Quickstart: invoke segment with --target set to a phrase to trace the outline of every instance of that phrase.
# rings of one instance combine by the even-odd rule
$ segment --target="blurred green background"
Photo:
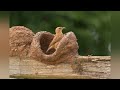
[[[109,11],[14,11],[10,12],[10,27],[15,26],[21,26],[21,25],[31,29],[34,33],[41,31],[48,31],[52,33],[55,33],[55,28],[59,26],[63,26],[67,28],[62,32],[65,33],[71,31],[73,31],[75,34],[78,40],[79,48],[79,54],[82,55],[97,55],[95,56],[104,55],[111,55],[111,12]]]

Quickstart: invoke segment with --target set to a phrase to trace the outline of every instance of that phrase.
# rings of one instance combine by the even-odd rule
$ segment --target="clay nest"
[[[34,34],[31,30],[23,26],[14,26],[10,28],[9,31],[9,56],[13,57],[14,56],[27,57],[28,53],[29,53],[30,47]]]
[[[75,56],[78,55],[78,48],[79,48],[75,34],[73,32],[69,32],[65,34],[64,35],[64,36],[59,43],[56,49],[55,51],[55,49],[51,49],[47,54],[46,51],[47,50],[50,43],[53,40],[54,36],[54,35],[50,33],[45,31],[43,31],[36,33],[36,34],[33,38],[33,40],[31,44],[29,56],[34,59],[35,59],[44,63],[53,65],[58,64],[63,62],[65,63],[73,61]]]

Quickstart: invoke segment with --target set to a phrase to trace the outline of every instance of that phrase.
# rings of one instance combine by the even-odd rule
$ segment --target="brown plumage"
[[[63,35],[62,30],[66,27],[57,27],[55,30],[56,34],[55,35],[48,48],[46,52],[47,52],[51,49],[53,48],[56,49],[58,44],[59,44],[60,40],[63,38],[64,34]]]

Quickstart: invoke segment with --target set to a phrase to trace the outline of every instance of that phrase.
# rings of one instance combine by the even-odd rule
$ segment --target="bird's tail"
[[[51,49],[47,49],[46,54],[49,50]]]
[[[47,53],[52,47],[52,46],[48,48],[46,52]]]

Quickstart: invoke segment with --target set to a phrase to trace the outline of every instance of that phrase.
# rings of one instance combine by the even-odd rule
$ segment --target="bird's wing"
[[[57,42],[61,39],[62,39],[62,35],[57,36],[59,35],[55,36],[55,37],[50,44],[49,47]]]
[[[60,43],[58,42],[56,42],[56,43],[52,45],[48,48],[46,52],[47,52],[51,49],[53,48],[56,49],[58,44]]]

